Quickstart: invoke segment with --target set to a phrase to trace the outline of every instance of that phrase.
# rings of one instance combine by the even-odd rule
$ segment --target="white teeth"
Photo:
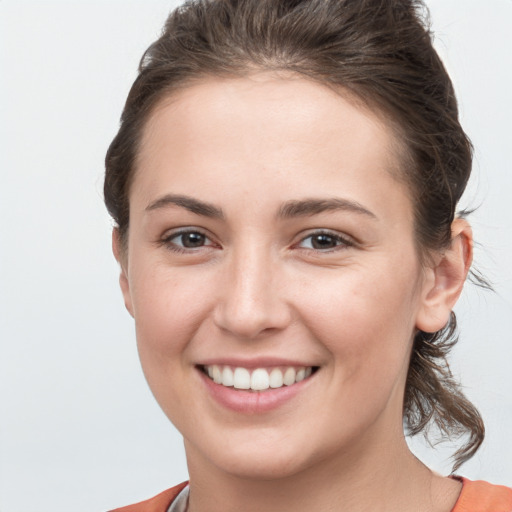
[[[283,386],[283,375],[282,371],[278,368],[274,368],[271,372],[269,378],[269,384],[270,388],[279,388]]]
[[[222,375],[222,385],[228,387],[233,386],[234,384],[234,375],[232,369],[227,366],[223,368]]]
[[[290,367],[286,369],[283,379],[283,383],[287,386],[289,386],[295,383],[296,373],[295,369]]]
[[[263,368],[254,369],[252,372],[246,368],[215,365],[207,365],[204,369],[208,375],[216,384],[220,384],[226,387],[233,387],[237,389],[244,390],[263,391],[270,388],[275,389],[285,386],[290,386],[307,378],[312,374],[312,367],[298,367],[300,368],[288,367],[283,371],[283,369],[275,367],[270,370]]]
[[[222,383],[222,374],[220,368],[216,365],[214,365],[213,368],[213,378],[214,382],[218,384]]]
[[[234,384],[233,384],[236,389],[250,389],[251,385],[251,377],[248,369],[237,367],[234,372]]]
[[[268,372],[264,369],[256,369],[251,376],[251,389],[258,391],[264,390],[269,388],[269,376]]]

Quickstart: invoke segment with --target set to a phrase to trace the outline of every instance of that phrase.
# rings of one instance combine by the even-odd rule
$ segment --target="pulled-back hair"
[[[162,98],[202,78],[214,76],[237,77],[260,71],[292,72],[334,88],[363,103],[385,118],[396,133],[402,156],[400,177],[409,186],[414,212],[415,237],[419,256],[426,262],[430,253],[447,248],[451,241],[451,227],[456,207],[469,178],[472,160],[472,146],[459,123],[457,103],[449,76],[433,47],[425,6],[418,0],[192,0],[171,12],[160,38],[149,47],[141,60],[138,76],[131,89],[122,115],[120,128],[106,155],[105,203],[119,230],[122,244],[127,242],[129,222],[129,191],[134,176],[143,127],[154,108]],[[409,434],[424,432],[433,424],[447,437],[467,435],[466,441],[454,455],[454,470],[472,456],[483,441],[484,427],[478,411],[464,396],[451,374],[446,357],[457,340],[455,316],[452,312],[448,326],[436,333],[417,332],[414,340],[403,405],[404,424]]]

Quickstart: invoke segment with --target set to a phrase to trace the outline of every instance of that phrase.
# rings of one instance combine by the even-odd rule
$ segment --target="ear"
[[[451,312],[460,295],[472,262],[473,254],[473,237],[471,227],[465,219],[456,219],[452,224],[451,246],[438,256],[433,266],[427,269],[426,276],[422,292],[423,297],[416,323],[417,328],[425,332],[433,333],[445,327],[449,320]]]
[[[124,300],[125,307],[133,318],[133,308],[131,298],[130,289],[127,271],[127,260],[126,249],[123,247],[118,228],[114,228],[112,232],[112,248],[114,256],[120,266],[120,274],[119,281]]]

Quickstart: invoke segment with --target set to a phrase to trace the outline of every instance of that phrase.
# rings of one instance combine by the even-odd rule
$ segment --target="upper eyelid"
[[[320,229],[314,229],[305,233],[300,234],[298,238],[299,242],[316,235],[326,235],[342,241],[347,244],[351,244],[355,245],[357,242],[354,238],[346,234],[337,232],[337,231],[329,229],[324,229],[318,228]]]
[[[192,226],[182,226],[184,227],[174,228],[165,231],[161,237],[162,240],[167,240],[183,234],[192,233],[198,233],[210,239],[212,238],[208,231],[204,229],[198,227]]]
[[[182,226],[184,227],[170,229],[165,231],[162,235],[156,242],[158,246],[173,245],[180,247],[178,244],[175,244],[171,241],[175,238],[188,233],[197,233],[202,235],[210,242],[206,244],[195,249],[203,247],[211,247],[217,244],[212,236],[206,230],[193,226]],[[186,251],[193,248],[186,248],[185,246],[184,250]]]

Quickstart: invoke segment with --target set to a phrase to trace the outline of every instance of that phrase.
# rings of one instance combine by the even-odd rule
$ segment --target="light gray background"
[[[110,252],[110,223],[102,203],[103,154],[115,132],[122,106],[143,50],[156,38],[173,1],[40,1],[0,0],[0,487],[0,512],[81,511],[103,510],[145,498],[187,478],[181,439],[153,400],[139,368],[131,318],[125,313],[117,283],[118,270]],[[453,77],[460,100],[463,122],[476,147],[475,175],[463,205],[483,205],[472,217],[477,240],[484,246],[476,252],[478,265],[496,284],[497,294],[484,293],[469,285],[458,309],[463,336],[454,358],[454,369],[487,421],[488,435],[482,451],[459,472],[469,477],[512,484],[512,334],[512,217],[511,208],[512,176],[510,160],[512,104],[512,2],[508,0],[429,0],[439,49]],[[415,441],[414,446],[422,458],[446,473],[445,449],[434,453]]]

